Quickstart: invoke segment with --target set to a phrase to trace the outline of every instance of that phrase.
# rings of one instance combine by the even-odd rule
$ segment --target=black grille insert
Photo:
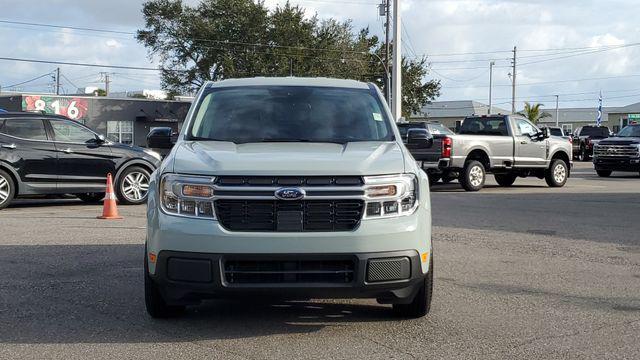
[[[250,200],[220,199],[215,201],[216,214],[221,225],[228,230],[233,231],[289,231],[302,232],[325,231],[352,231],[359,225],[363,213],[364,201],[347,199],[341,200],[308,200],[294,201],[272,200]],[[301,221],[300,226],[295,226],[291,223]]]
[[[224,262],[224,271],[225,281],[230,284],[263,284],[286,283],[350,283],[354,281],[355,266],[353,260],[315,260],[293,261],[267,260],[269,261],[257,260],[228,260]]]

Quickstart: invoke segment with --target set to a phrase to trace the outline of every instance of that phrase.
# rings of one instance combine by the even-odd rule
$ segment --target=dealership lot
[[[597,178],[589,163],[579,163],[565,188],[548,188],[542,179],[518,179],[513,188],[498,188],[492,181],[480,193],[465,193],[457,184],[437,185],[432,194],[436,286],[432,314],[421,320],[399,320],[391,316],[389,307],[362,300],[283,302],[249,302],[215,301],[190,312],[183,318],[160,321],[151,319],[143,309],[142,264],[146,209],[142,206],[119,207],[125,221],[96,221],[100,207],[71,200],[24,200],[0,213],[0,358],[253,358],[441,358],[568,357],[639,358],[640,354],[640,227],[636,218],[640,211],[640,177],[636,174],[617,174],[607,179]]]

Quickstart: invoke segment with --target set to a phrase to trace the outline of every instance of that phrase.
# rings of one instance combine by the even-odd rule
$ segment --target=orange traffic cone
[[[105,195],[103,209],[103,215],[96,218],[100,219],[123,219],[118,213],[115,194],[114,193],[111,174],[109,173],[107,177],[107,186]]]

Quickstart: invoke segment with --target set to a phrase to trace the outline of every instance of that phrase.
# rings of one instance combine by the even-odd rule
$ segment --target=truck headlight
[[[400,174],[398,175],[372,176],[364,178],[365,186],[366,209],[364,219],[381,218],[410,215],[417,209],[418,203],[418,189],[416,176],[412,174]]]
[[[162,177],[160,184],[160,196],[162,209],[166,214],[179,216],[209,219],[215,219],[215,213],[213,209],[213,201],[214,193],[213,184],[216,177],[196,176],[190,176],[174,174],[167,174]]]

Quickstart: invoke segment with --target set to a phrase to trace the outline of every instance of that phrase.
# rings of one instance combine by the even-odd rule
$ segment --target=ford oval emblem
[[[277,190],[276,190],[274,194],[277,199],[284,200],[299,200],[305,197],[305,192],[303,189],[297,188],[281,188]]]

